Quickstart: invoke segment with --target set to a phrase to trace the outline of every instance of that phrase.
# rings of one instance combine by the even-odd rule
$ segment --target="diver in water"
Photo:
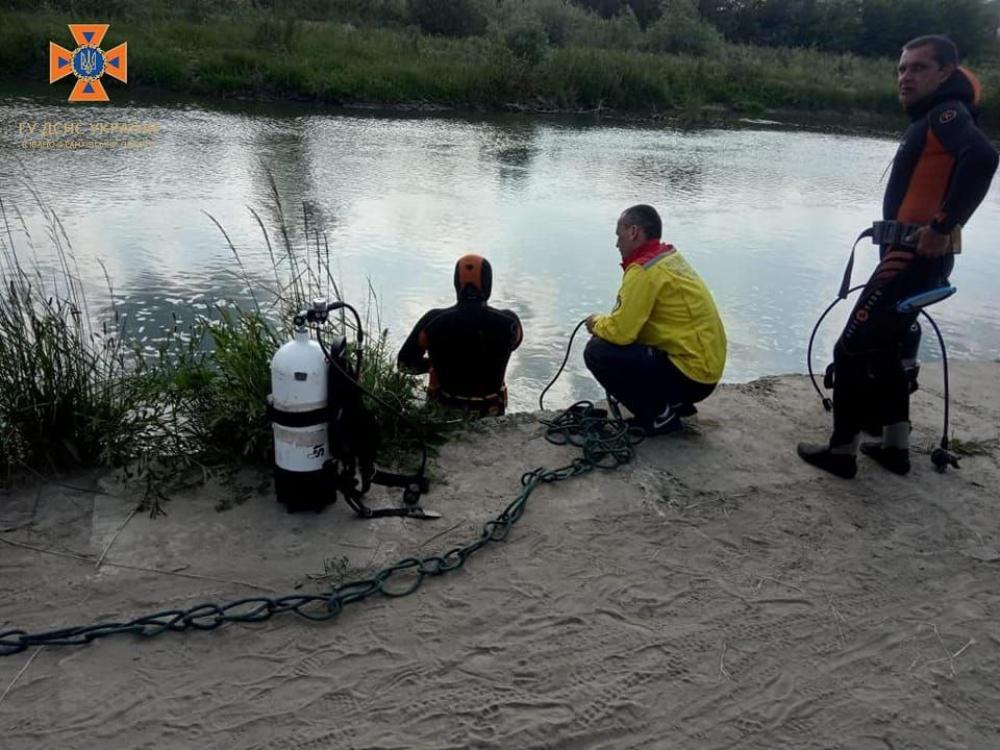
[[[585,364],[606,391],[633,412],[629,424],[642,430],[647,437],[671,433],[683,428],[681,418],[696,413],[694,404],[710,396],[721,378],[726,358],[726,333],[713,299],[705,284],[674,246],[661,242],[662,220],[652,205],[637,205],[623,211],[615,228],[624,274],[615,307],[609,315],[589,315],[585,324],[592,336],[584,351]]]
[[[909,297],[946,286],[959,248],[959,232],[985,197],[998,164],[998,153],[976,125],[981,86],[973,74],[960,66],[955,43],[943,36],[922,36],[904,45],[898,67],[898,97],[911,120],[894,159],[883,202],[883,221],[875,224],[881,259],[858,300],[834,349],[834,430],[828,444],[799,443],[798,454],[806,462],[846,479],[856,475],[858,449],[892,472],[902,475],[909,471],[909,396],[911,388],[901,357],[902,348],[916,349],[907,337],[920,311],[897,312],[897,305]],[[881,441],[859,445],[862,426],[874,420],[882,426]]]
[[[443,405],[464,410],[474,416],[503,415],[507,404],[507,389],[504,381],[506,368],[511,354],[521,344],[523,333],[519,318],[513,311],[496,309],[488,305],[492,286],[492,271],[490,263],[479,255],[470,254],[458,259],[453,278],[458,303],[448,308],[430,310],[421,317],[409,335],[398,354],[397,363],[401,370],[418,374],[429,373],[428,397]]]

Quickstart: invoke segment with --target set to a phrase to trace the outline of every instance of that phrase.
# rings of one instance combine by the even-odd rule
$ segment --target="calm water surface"
[[[58,214],[73,245],[92,307],[105,311],[109,294],[98,259],[106,266],[118,297],[145,335],[153,336],[173,312],[183,320],[221,301],[247,298],[248,288],[224,239],[205,211],[222,223],[251,276],[253,293],[265,301],[275,278],[262,233],[247,207],[256,208],[277,242],[268,173],[276,182],[296,247],[304,248],[303,205],[329,241],[330,261],[350,301],[364,309],[370,284],[379,297],[380,318],[395,346],[426,307],[450,304],[453,261],[470,250],[487,256],[495,268],[494,302],[520,314],[527,334],[507,373],[514,408],[531,408],[561,359],[569,332],[583,316],[612,306],[621,274],[612,230],[620,210],[631,203],[650,202],[665,216],[665,239],[679,247],[710,285],[731,339],[726,381],[805,370],[805,352],[811,325],[835,294],[850,243],[877,214],[895,140],[742,124],[736,129],[680,130],[664,126],[620,126],[526,117],[479,119],[259,111],[211,111],[193,106],[96,108],[43,105],[32,99],[0,98],[0,193],[12,221],[10,241],[51,259],[47,227],[31,188]],[[1000,302],[994,288],[1000,275],[1000,189],[995,185],[965,233],[964,250],[952,279],[961,292],[935,310],[955,359],[1000,358]],[[80,150],[27,148],[20,123],[79,122],[85,130],[92,121],[159,124],[149,147]],[[548,405],[600,394],[582,365],[582,338]],[[824,364],[847,311],[846,306],[827,323],[818,340],[817,364]],[[858,281],[873,268],[874,247],[866,245],[855,268]],[[925,339],[924,359],[934,359],[933,342]]]

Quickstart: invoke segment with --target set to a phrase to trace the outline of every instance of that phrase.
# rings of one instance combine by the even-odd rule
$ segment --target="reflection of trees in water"
[[[308,120],[296,117],[280,120],[280,128],[261,128],[257,130],[248,157],[255,160],[251,167],[253,208],[271,223],[267,227],[273,243],[282,243],[282,224],[291,241],[304,244],[306,233],[311,247],[316,241],[315,232],[329,228],[335,220],[332,210],[326,209],[316,201],[312,170],[317,158],[311,151],[307,135]]]
[[[522,119],[507,122],[485,123],[479,126],[479,153],[481,162],[496,166],[497,173],[502,182],[517,185],[524,182],[530,173],[531,162],[537,155],[539,150],[535,142],[538,129],[537,123]]]
[[[685,197],[689,196],[693,197],[704,193],[705,171],[702,161],[691,158],[691,154],[677,154],[669,152],[664,154],[654,154],[648,153],[639,158],[633,158],[624,162],[626,175],[633,181],[654,186],[658,193],[665,192],[671,196]]]
[[[309,148],[306,138],[306,121],[302,118],[290,118],[278,121],[275,125],[255,129],[251,147],[246,158],[253,160],[250,166],[253,179],[253,197],[255,205],[267,205],[272,200],[272,181],[285,200],[295,204],[312,192]]]
[[[252,187],[254,219],[249,223],[256,236],[254,254],[258,262],[248,264],[260,278],[257,288],[264,290],[281,288],[284,294],[303,299],[315,296],[334,296],[336,284],[330,275],[331,255],[335,254],[329,236],[337,221],[338,206],[321,202],[325,196],[317,192],[323,187],[314,181],[313,170],[336,168],[324,157],[322,140],[314,141],[309,136],[317,125],[306,118],[288,118],[269,128],[258,130],[252,152],[257,160],[252,167]],[[260,299],[261,307],[272,304],[273,299]],[[262,222],[266,238],[261,232],[257,219]]]

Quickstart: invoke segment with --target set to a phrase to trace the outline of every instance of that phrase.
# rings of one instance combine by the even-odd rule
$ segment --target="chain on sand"
[[[314,621],[332,620],[348,605],[378,594],[390,597],[401,597],[415,592],[426,576],[438,576],[462,567],[468,558],[489,543],[503,541],[524,512],[530,495],[540,484],[561,481],[599,469],[611,470],[631,461],[635,454],[635,445],[642,439],[622,421],[593,406],[590,402],[578,402],[552,420],[541,420],[546,429],[546,439],[557,445],[571,444],[582,449],[582,456],[555,471],[540,467],[521,476],[522,491],[498,516],[485,524],[479,537],[471,542],[438,555],[405,558],[366,579],[342,584],[325,593],[288,595],[277,598],[250,597],[224,604],[205,603],[186,609],[171,609],[150,614],[125,622],[108,622],[33,633],[20,630],[0,631],[0,656],[15,654],[34,646],[83,644],[109,635],[129,633],[146,637],[158,635],[167,631],[213,630],[227,623],[261,622],[277,614],[291,612]]]

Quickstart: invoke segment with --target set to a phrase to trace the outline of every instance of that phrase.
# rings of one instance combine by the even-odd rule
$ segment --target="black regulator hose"
[[[932,462],[937,470],[942,473],[946,470],[949,465],[959,469],[958,458],[950,450],[949,431],[950,421],[950,403],[948,359],[942,334],[937,324],[925,309],[921,309],[921,313],[930,323],[936,334],[939,342],[942,358],[943,374],[944,420],[942,436],[938,449],[934,450],[931,455]]]
[[[824,395],[817,383],[812,364],[812,355],[815,338],[820,327],[827,316],[838,303],[847,297],[838,296],[824,311],[817,321],[812,330],[809,340],[807,352],[807,362],[808,372],[813,386],[821,400],[826,411],[831,411],[833,406],[832,400]],[[861,284],[849,289],[846,296],[848,296],[858,290],[862,289],[865,285]]]
[[[421,451],[421,462],[418,476],[424,477],[428,459],[428,451],[426,441],[419,431],[413,428],[414,422],[411,417],[395,406],[390,404],[364,387],[361,382],[362,348],[364,336],[359,314],[353,306],[346,302],[338,301],[329,305],[328,311],[344,308],[349,309],[354,315],[357,325],[357,370],[355,374],[345,371],[335,360],[323,342],[321,333],[317,328],[317,340],[328,362],[343,376],[357,387],[359,391],[410,425],[412,432],[417,436]]]
[[[568,342],[564,358],[557,372],[541,393],[539,397],[539,410],[544,412],[544,399],[545,395],[548,391],[555,383],[561,375],[568,361],[570,354],[574,338],[581,327],[585,324],[587,319],[585,317],[577,324],[572,333]]]
[[[336,301],[328,305],[327,312],[331,312],[340,309],[346,308],[350,310],[355,318],[357,335],[356,338],[357,345],[356,350],[356,378],[360,381],[361,374],[363,350],[364,333],[359,314],[357,310],[350,304],[342,301]]]

